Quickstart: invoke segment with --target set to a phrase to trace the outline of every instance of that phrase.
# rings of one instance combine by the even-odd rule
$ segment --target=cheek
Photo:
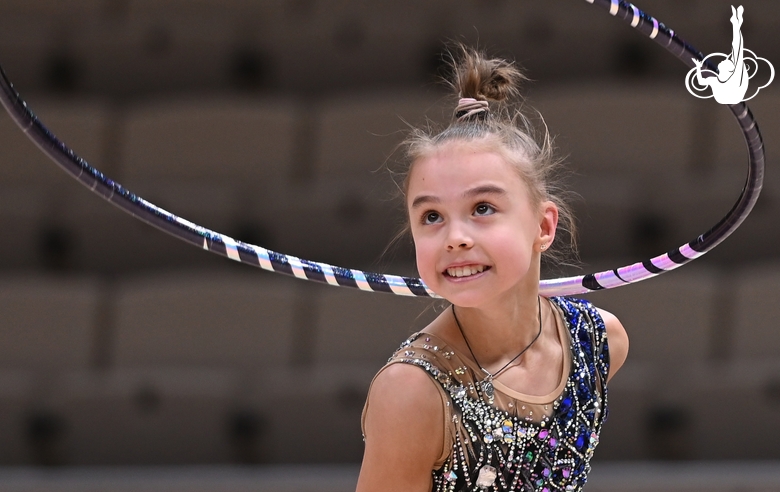
[[[436,260],[435,249],[430,239],[420,238],[413,235],[415,250],[415,255],[418,272],[423,280],[428,284],[432,277],[436,272]]]
[[[513,271],[524,271],[532,257],[533,241],[533,237],[529,232],[515,229],[507,229],[492,238],[492,254],[496,256],[495,260],[503,263],[505,269],[509,269]]]

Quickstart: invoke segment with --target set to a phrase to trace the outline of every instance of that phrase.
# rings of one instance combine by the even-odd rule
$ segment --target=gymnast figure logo
[[[732,15],[730,19],[733,29],[732,51],[730,55],[719,53],[710,54],[701,61],[692,59],[696,66],[687,73],[685,81],[687,90],[696,97],[704,99],[712,97],[720,104],[737,104],[751,99],[772,82],[775,74],[774,68],[770,62],[744,47],[744,40],[741,33],[744,9],[742,5],[736,9],[732,6]],[[763,85],[757,88],[753,94],[746,98],[749,82],[758,72],[760,60],[768,66],[770,73],[768,81]],[[722,59],[717,65],[718,69],[717,74],[712,70],[701,67],[711,58]],[[696,93],[707,91],[707,87],[711,88],[712,95],[701,95]]]

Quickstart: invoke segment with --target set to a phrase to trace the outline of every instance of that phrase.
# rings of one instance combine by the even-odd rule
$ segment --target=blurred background
[[[685,66],[629,26],[581,0],[0,0],[0,63],[32,109],[50,129],[92,165],[146,199],[178,215],[241,240],[316,261],[394,274],[415,275],[411,239],[391,240],[405,220],[393,177],[406,163],[394,149],[411,125],[436,125],[447,122],[455,103],[443,85],[445,42],[462,41],[518,62],[532,79],[526,86],[528,106],[541,112],[568,164],[580,234],[581,265],[547,269],[546,277],[612,268],[669,250],[701,234],[729,211],[745,180],[747,149],[729,109],[691,96],[684,88]],[[441,311],[441,304],[314,285],[242,266],[184,244],[130,217],[90,193],[56,167],[2,113],[0,123],[0,490],[347,490],[353,487],[362,453],[360,415],[371,378],[397,346]],[[780,91],[776,82],[750,102],[767,144],[767,171],[763,195],[743,226],[705,259],[652,281],[588,297],[620,317],[632,338],[630,358],[610,387],[611,414],[595,459],[592,490],[779,490],[780,458],[780,227],[780,185],[775,147],[780,140]],[[644,0],[639,7],[660,19],[704,53],[731,51],[730,3],[722,0]],[[780,3],[768,0],[745,0],[745,46],[780,67]]]

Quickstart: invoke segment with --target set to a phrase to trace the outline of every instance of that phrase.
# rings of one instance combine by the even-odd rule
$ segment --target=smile
[[[453,277],[467,277],[475,275],[487,270],[491,267],[488,266],[480,265],[469,265],[465,266],[461,266],[448,268],[446,271],[446,275]]]

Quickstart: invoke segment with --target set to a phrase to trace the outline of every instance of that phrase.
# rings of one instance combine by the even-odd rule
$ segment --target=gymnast
[[[607,383],[627,358],[628,338],[618,318],[581,300],[539,295],[540,257],[551,254],[557,227],[573,228],[570,210],[556,194],[552,177],[559,161],[554,157],[550,138],[546,131],[536,140],[530,122],[516,109],[523,75],[511,64],[464,47],[453,69],[453,87],[460,99],[449,127],[434,136],[418,129],[404,142],[410,167],[402,185],[420,278],[434,292],[451,303],[432,323],[403,343],[373,380],[363,415],[365,450],[357,492],[401,491],[520,490],[579,490],[586,480],[591,460],[607,410]]]

